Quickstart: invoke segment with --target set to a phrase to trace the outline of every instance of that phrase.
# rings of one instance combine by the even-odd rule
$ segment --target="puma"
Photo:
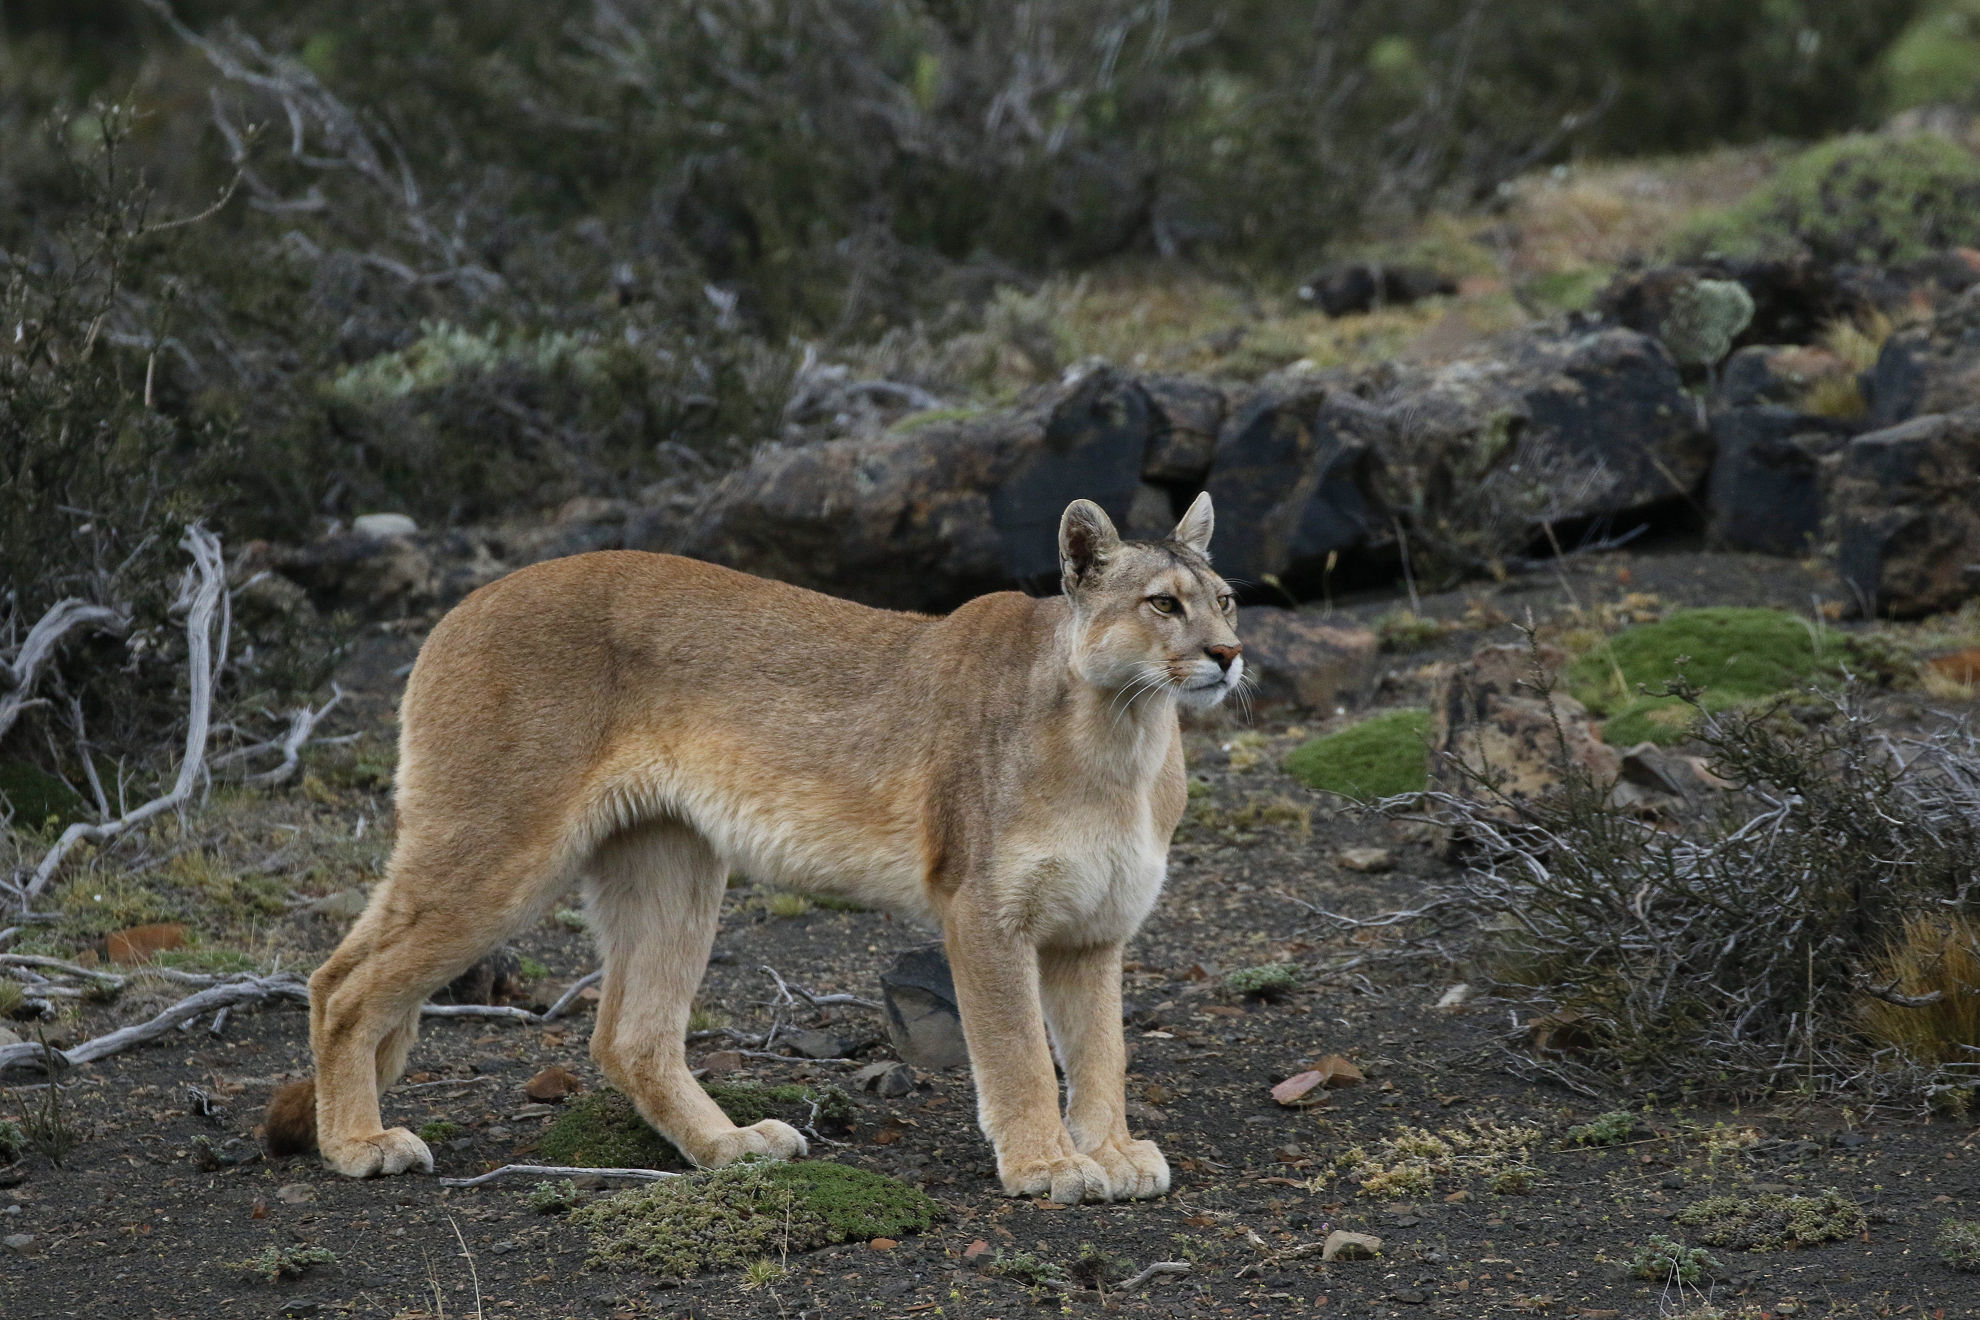
[[[423,647],[404,694],[394,854],[364,913],[309,983],[315,1079],[285,1086],[270,1102],[266,1132],[278,1152],[318,1148],[329,1168],[354,1177],[432,1169],[429,1149],[406,1128],[383,1129],[378,1095],[402,1072],[427,997],[580,885],[605,969],[591,1049],[604,1074],[698,1166],[805,1154],[804,1136],[774,1119],[738,1129],[690,1076],[683,1034],[706,965],[730,868],[780,886],[838,894],[939,926],[950,958],[985,1132],[1005,1191],[1068,1203],[1159,1196],[1171,1185],[1164,1155],[1127,1127],[1121,997],[1122,949],[1155,904],[1187,793],[1177,708],[1215,706],[1244,680],[1232,590],[1208,566],[1212,503],[1201,495],[1165,541],[1123,541],[1098,505],[1076,500],[1061,518],[1062,597],[992,593],[939,618],[883,611],[683,558],[632,552],[597,552],[535,565],[476,591],[440,621]],[[1062,1110],[1053,1052],[1068,1083]]]

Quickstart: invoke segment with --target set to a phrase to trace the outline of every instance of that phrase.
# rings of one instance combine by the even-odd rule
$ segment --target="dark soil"
[[[1133,1121],[1163,1145],[1176,1174],[1171,1196],[1143,1204],[1067,1207],[999,1196],[965,1072],[926,1076],[900,1101],[861,1096],[854,1133],[815,1152],[921,1185],[949,1215],[935,1231],[886,1248],[859,1242],[790,1259],[785,1277],[752,1289],[735,1273],[675,1281],[591,1269],[579,1230],[525,1207],[526,1179],[449,1192],[426,1176],[345,1182],[305,1158],[264,1158],[203,1172],[200,1145],[250,1137],[271,1087],[306,1067],[306,1015],[291,1006],[236,1014],[218,1038],[199,1025],[180,1038],[76,1070],[59,1102],[84,1139],[58,1168],[33,1155],[1,1179],[0,1235],[29,1234],[28,1254],[0,1250],[0,1316],[460,1315],[963,1316],[1032,1314],[1038,1307],[1172,1314],[1649,1316],[1690,1312],[1709,1299],[1732,1315],[1980,1316],[1980,1280],[1942,1265],[1930,1244],[1947,1216],[1980,1216],[1974,1127],[1807,1104],[1724,1110],[1640,1094],[1591,1098],[1508,1074],[1497,1051],[1510,1030],[1504,1007],[1437,1010],[1438,996],[1463,973],[1447,961],[1320,975],[1277,1003],[1238,1001],[1221,989],[1227,971],[1280,960],[1313,969],[1355,951],[1296,901],[1362,915],[1409,905],[1440,862],[1410,830],[1344,813],[1278,772],[1277,760],[1318,724],[1267,714],[1263,761],[1236,771],[1226,747],[1238,723],[1191,732],[1192,774],[1209,785],[1174,847],[1169,890],[1132,950],[1128,984]],[[598,1086],[583,1014],[552,1027],[430,1018],[407,1080],[386,1096],[387,1123],[455,1122],[462,1134],[435,1147],[441,1173],[461,1176],[527,1157],[546,1119],[520,1089],[536,1070],[559,1063]],[[772,987],[763,965],[814,990],[876,995],[879,969],[928,935],[873,913],[815,909],[791,919],[768,915],[756,890],[734,889],[702,1002],[740,1027],[760,1029]],[[1572,570],[1425,602],[1429,612],[1459,617],[1469,597],[1544,616],[1645,590],[1672,602],[1807,605],[1834,586],[1783,561],[1678,555],[1602,557]],[[1704,1195],[1834,1188],[1860,1201],[1869,1226],[1854,1239],[1782,1254],[1722,1251],[1699,1288],[1633,1277],[1624,1264],[1653,1235],[1685,1236],[1670,1217]],[[1335,1159],[1408,1128],[1449,1129],[1477,1120],[1539,1128],[1531,1190],[1501,1195],[1486,1172],[1449,1175],[1399,1201],[1364,1195]],[[1304,1063],[1337,1051],[1368,1076],[1311,1110],[1281,1109],[1267,1092]],[[1099,1286],[1031,1284],[981,1269],[998,1251],[1028,1252],[1082,1280],[1081,1254],[1112,1257]],[[565,981],[593,965],[587,937],[549,919],[517,945]],[[268,1246],[326,1246],[337,1260],[271,1285],[237,1265]],[[1342,1227],[1381,1237],[1380,1259],[1332,1263],[1284,1254]],[[1229,808],[1277,798],[1312,808],[1310,833],[1283,819],[1245,832],[1228,824]],[[1637,1119],[1623,1145],[1583,1149],[1566,1140],[1568,1127],[1615,1108]],[[743,1077],[843,1081],[854,1064],[749,1058]],[[365,717],[382,720],[403,639],[381,639],[361,669],[376,677]],[[1480,640],[1469,631],[1396,661],[1385,701],[1408,696],[1422,663]],[[838,1009],[833,1029],[859,1041],[862,1060],[886,1056],[877,1018]],[[1369,876],[1336,865],[1344,848],[1390,847],[1396,868]],[[1190,1261],[1192,1272],[1117,1294],[1112,1286],[1153,1261]],[[92,1009],[85,1035],[138,1017],[130,998]],[[46,1093],[18,1085],[0,1097],[0,1115],[40,1104]],[[318,919],[305,935],[326,951],[342,924]],[[199,1116],[191,1087],[219,1106]]]

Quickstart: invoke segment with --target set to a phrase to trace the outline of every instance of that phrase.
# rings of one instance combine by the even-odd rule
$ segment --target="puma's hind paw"
[[[321,1142],[324,1164],[334,1172],[353,1178],[398,1174],[416,1168],[429,1174],[434,1169],[433,1158],[426,1144],[409,1130],[402,1127],[382,1131],[369,1137],[328,1139]]]

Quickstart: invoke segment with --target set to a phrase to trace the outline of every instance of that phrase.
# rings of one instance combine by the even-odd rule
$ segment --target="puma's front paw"
[[[999,1175],[1005,1194],[1012,1196],[1042,1195],[1059,1204],[1075,1204],[1084,1201],[1100,1202],[1110,1199],[1109,1177],[1103,1167],[1093,1159],[1075,1152],[1058,1157],[1033,1159],[999,1160]]]
[[[424,1142],[410,1131],[402,1127],[385,1130],[369,1137],[325,1139],[321,1142],[324,1163],[330,1170],[348,1177],[359,1178],[402,1173],[417,1167],[420,1171],[430,1173],[434,1166],[432,1155]]]
[[[794,1128],[778,1120],[766,1119],[755,1124],[718,1135],[693,1152],[695,1163],[704,1168],[721,1168],[749,1155],[759,1155],[778,1160],[788,1160],[808,1153],[806,1138]]]
[[[1110,1199],[1119,1201],[1163,1196],[1170,1190],[1171,1176],[1167,1161],[1154,1142],[1142,1140],[1105,1143],[1085,1153],[1105,1171],[1108,1182]]]

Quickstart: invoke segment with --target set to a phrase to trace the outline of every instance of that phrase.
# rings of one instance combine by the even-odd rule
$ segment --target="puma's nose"
[[[1233,662],[1242,652],[1241,644],[1211,645],[1204,648],[1205,654],[1215,661],[1221,670],[1228,670]]]

